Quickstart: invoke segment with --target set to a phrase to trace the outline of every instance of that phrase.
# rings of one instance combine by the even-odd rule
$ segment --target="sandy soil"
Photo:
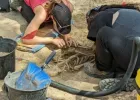
[[[46,69],[48,73],[52,76],[52,79],[62,83],[76,88],[85,90],[94,91],[98,90],[98,83],[100,80],[88,76],[83,72],[82,68],[81,68],[76,71],[66,71],[68,70],[63,71],[56,65],[55,65],[54,61],[50,64],[51,68]],[[73,5],[74,3],[75,9],[73,17],[73,18],[75,22],[73,26],[72,25],[72,30],[71,34],[73,35],[75,39],[77,39],[79,43],[83,44],[83,46],[93,47],[93,43],[90,41],[86,39],[87,33],[87,27],[85,18],[85,14],[88,10],[96,5],[106,4],[109,3],[113,2],[113,0],[95,0],[95,2],[91,0],[72,0]],[[27,25],[26,21],[22,18],[20,14],[15,12],[11,12],[9,13],[0,13],[0,36],[8,37],[9,38],[13,38],[22,31],[23,33]],[[72,95],[68,93],[49,87],[46,93],[48,94],[46,95],[54,100],[127,100],[136,100],[136,91],[129,93],[122,92],[118,94],[114,94],[109,96],[97,98],[95,99],[91,98],[87,98],[79,96]],[[26,60],[24,60],[20,61],[16,60],[16,71],[23,70],[26,66],[29,60],[30,61],[34,62],[38,65],[41,66],[46,58],[50,53],[51,52],[51,48],[48,48],[46,47],[34,54],[25,52],[23,52],[16,50],[16,57],[19,58],[21,57]],[[6,95],[3,93],[1,89],[0,96],[0,100],[8,100]],[[57,60],[60,56],[61,50],[57,50],[57,55],[58,57]],[[3,82],[3,80],[1,80],[0,83],[0,87],[2,86]],[[118,2],[116,1],[118,3],[122,2],[122,0],[118,0]],[[49,30],[43,29],[41,31],[47,31]],[[139,2],[139,0],[135,0],[134,2]],[[127,1],[130,2],[130,0]],[[80,39],[79,37],[80,35]]]

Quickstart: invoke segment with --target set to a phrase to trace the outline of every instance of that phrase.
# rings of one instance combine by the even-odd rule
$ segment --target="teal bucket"
[[[4,80],[5,86],[5,90],[9,99],[10,100],[47,100],[46,97],[46,92],[47,86],[44,88],[37,90],[32,90],[34,91],[29,90],[31,91],[25,90],[27,91],[16,89],[16,87],[15,83],[18,77],[20,76],[21,72],[15,72],[11,73],[9,72],[5,78]]]

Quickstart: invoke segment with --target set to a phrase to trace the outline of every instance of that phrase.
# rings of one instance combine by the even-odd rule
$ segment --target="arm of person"
[[[72,13],[74,9],[74,8],[72,4],[69,0],[62,0],[63,3],[69,8]]]
[[[40,25],[43,23],[46,18],[47,14],[45,10],[42,6],[37,6],[37,8],[36,6],[34,10],[35,16],[29,24],[26,29],[25,32],[24,36],[29,35],[27,34],[31,34],[31,32],[32,32],[39,29]],[[44,37],[34,36],[34,38],[30,39],[24,39],[23,37],[22,41],[23,43],[28,44],[37,44],[44,43],[42,44],[52,43],[53,38],[48,37]]]
[[[65,41],[64,43],[63,39],[59,38],[54,39],[51,37],[43,37],[35,36],[31,39],[25,39],[26,36],[30,34],[36,30],[38,30],[40,26],[44,21],[46,18],[47,14],[43,7],[41,6],[39,6],[35,8],[34,13],[35,11],[35,16],[31,22],[28,26],[25,32],[25,34],[23,38],[22,37],[22,42],[26,44],[31,44],[29,45],[36,44],[46,44],[51,43],[55,45],[60,48],[63,48],[61,47],[65,46]]]

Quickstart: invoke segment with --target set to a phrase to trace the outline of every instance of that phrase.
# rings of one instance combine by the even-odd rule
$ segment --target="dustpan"
[[[16,89],[22,90],[26,90],[30,91],[43,89],[44,88],[51,83],[51,79],[47,73],[43,70],[48,63],[52,60],[56,53],[57,52],[53,51],[52,52],[46,60],[44,64],[40,67],[35,64],[36,63],[30,62],[29,62],[25,70],[23,70],[21,74],[17,80],[16,83]]]

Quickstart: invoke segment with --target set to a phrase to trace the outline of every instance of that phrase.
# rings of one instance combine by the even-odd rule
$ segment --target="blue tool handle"
[[[53,59],[56,54],[55,50],[54,52],[53,50],[47,59],[46,58],[45,64],[47,64]]]
[[[41,68],[44,69],[47,64],[53,59],[56,54],[55,50],[54,52],[53,50],[50,55],[49,54],[49,58],[48,56],[44,64]]]
[[[14,39],[16,41],[20,38],[24,36],[24,33],[21,33],[17,35]]]

